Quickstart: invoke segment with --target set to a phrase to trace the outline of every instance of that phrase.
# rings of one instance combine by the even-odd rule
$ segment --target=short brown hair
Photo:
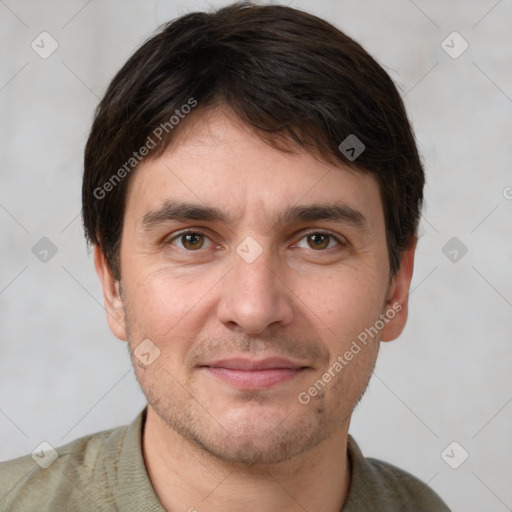
[[[198,105],[190,118],[206,109],[222,105],[229,108],[273,147],[284,150],[283,141],[292,141],[325,161],[345,164],[359,171],[373,173],[378,180],[385,216],[390,275],[394,276],[399,268],[401,252],[410,246],[416,234],[423,201],[424,173],[410,124],[401,98],[393,82],[381,66],[356,42],[324,20],[296,9],[278,5],[256,5],[239,2],[211,13],[198,12],[190,13],[164,25],[136,51],[115,76],[97,108],[85,151],[82,195],[84,231],[89,242],[100,246],[116,279],[120,279],[119,253],[127,188],[133,168],[142,160],[160,155],[171,142],[185,122],[173,123],[170,119],[185,111],[184,105]],[[366,147],[354,161],[338,148],[349,135],[355,135]],[[150,138],[153,143],[150,151],[135,151],[149,146]]]

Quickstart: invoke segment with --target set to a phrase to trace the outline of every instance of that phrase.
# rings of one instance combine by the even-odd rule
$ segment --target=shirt
[[[77,512],[88,511],[165,512],[153,488],[146,469],[142,453],[142,434],[146,413],[145,408],[130,425],[100,432],[75,440],[55,450],[49,446],[26,456],[0,463],[0,512]],[[420,480],[408,473],[380,460],[364,457],[354,439],[349,434],[347,451],[351,470],[351,480],[347,498],[341,512],[450,512],[438,495]]]

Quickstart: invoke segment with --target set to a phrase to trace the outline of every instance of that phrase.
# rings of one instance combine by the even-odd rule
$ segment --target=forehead
[[[134,172],[128,192],[126,212],[128,216],[137,216],[140,220],[171,202],[183,202],[217,209],[218,217],[233,223],[240,220],[248,211],[252,211],[255,217],[284,220],[291,208],[309,204],[342,204],[355,212],[360,212],[372,225],[382,220],[382,206],[377,180],[373,175],[353,170],[347,167],[323,162],[297,146],[291,154],[271,147],[253,130],[233,115],[219,109],[197,116],[178,133],[172,144],[161,156],[147,160]]]

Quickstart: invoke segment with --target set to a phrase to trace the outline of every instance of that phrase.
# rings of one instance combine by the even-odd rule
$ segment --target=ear
[[[119,281],[115,280],[102,250],[98,245],[94,245],[94,262],[96,270],[102,286],[105,308],[107,315],[107,321],[110,329],[115,336],[123,341],[127,341],[126,330],[125,315],[123,306],[123,302],[120,293],[120,285]]]
[[[384,312],[389,320],[385,325],[382,331],[381,341],[391,341],[397,338],[402,332],[406,324],[408,313],[408,296],[414,268],[414,259],[417,242],[417,237],[415,237],[409,248],[403,251],[401,258],[400,267],[390,284]]]

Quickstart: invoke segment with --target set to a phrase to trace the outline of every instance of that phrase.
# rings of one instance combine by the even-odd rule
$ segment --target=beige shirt
[[[78,439],[57,449],[57,453],[43,451],[0,464],[0,512],[75,512],[88,511],[165,512],[153,488],[145,467],[141,448],[142,431],[146,415],[144,409],[131,425],[101,432]],[[347,500],[341,512],[360,512],[364,511],[387,512],[450,512],[448,508],[430,488],[413,476],[387,463],[374,459],[365,458],[353,438],[349,435],[348,452],[351,470],[351,482]],[[204,507],[191,502],[189,510],[203,511]]]

